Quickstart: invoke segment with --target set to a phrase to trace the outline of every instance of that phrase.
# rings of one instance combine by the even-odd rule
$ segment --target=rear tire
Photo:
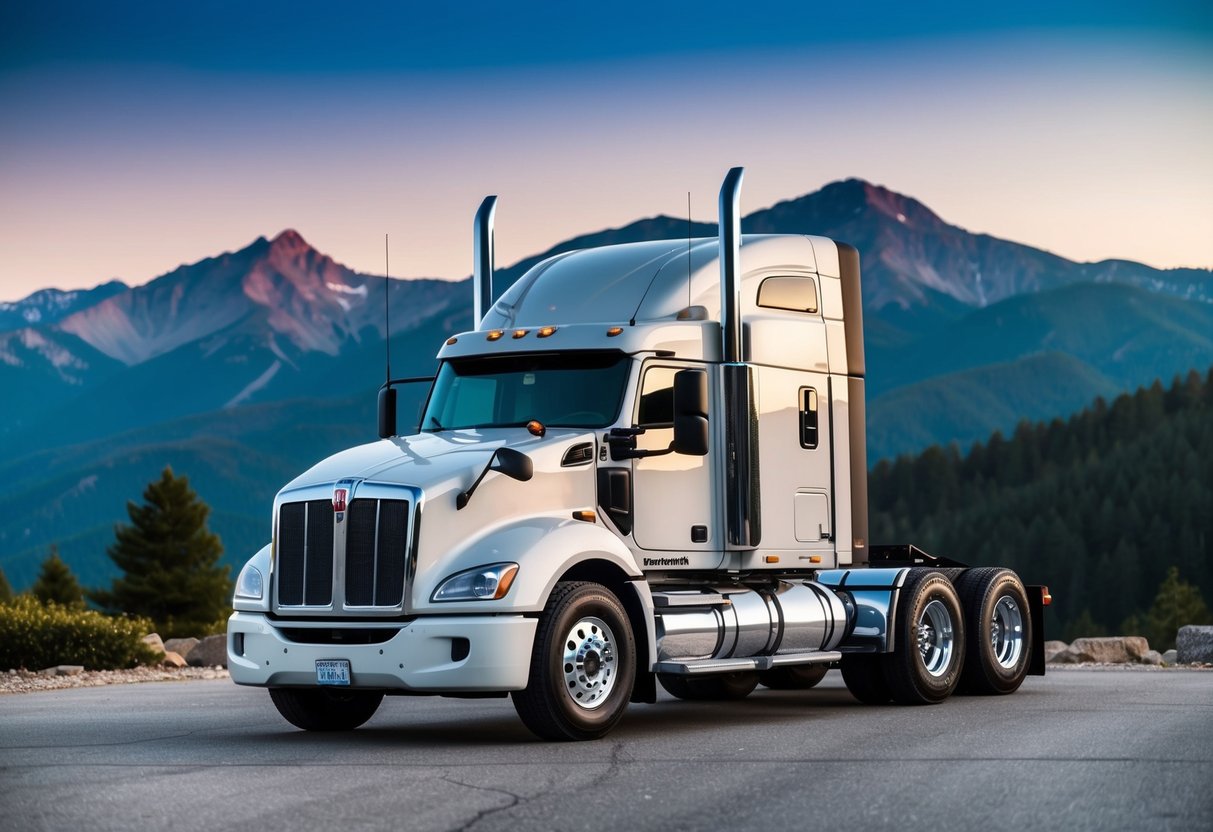
[[[770,689],[777,690],[806,690],[815,687],[824,677],[828,671],[828,664],[816,664],[814,665],[799,665],[774,668],[759,674],[759,683]]]
[[[892,632],[894,651],[885,657],[885,673],[894,702],[907,705],[936,704],[947,698],[956,689],[964,662],[965,630],[961,606],[956,590],[946,576],[934,570],[911,570],[901,590],[896,619]]]
[[[740,671],[730,673],[696,676],[689,676],[674,674],[658,674],[658,680],[664,689],[677,698],[690,701],[733,701],[743,699],[753,692],[760,680],[756,672]]]
[[[845,685],[852,695],[863,704],[872,705],[883,705],[888,703],[893,696],[885,674],[885,654],[848,654],[843,656],[841,664],[841,671]]]
[[[385,693],[378,691],[280,688],[271,688],[269,692],[274,705],[287,721],[299,728],[311,731],[349,731],[361,726],[373,716],[383,699]]]
[[[556,585],[539,620],[533,649],[527,688],[511,693],[514,707],[526,727],[543,739],[557,741],[596,739],[604,735],[621,719],[631,696],[636,670],[636,650],[630,620],[618,599],[605,586],[590,582],[561,582]]]
[[[1029,669],[1033,635],[1028,599],[1022,582],[1014,572],[1006,568],[989,567],[969,570],[956,584],[962,606],[966,631],[969,635],[958,692],[981,695],[1003,695],[1012,693],[1020,687]]]

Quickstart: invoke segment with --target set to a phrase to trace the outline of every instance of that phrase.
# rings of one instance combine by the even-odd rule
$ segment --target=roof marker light
[[[537,332],[537,338],[546,338],[552,335],[558,328],[554,326],[547,326],[540,328]]]
[[[520,339],[524,337],[529,331],[525,329],[518,329],[513,331],[512,336],[513,339]]]
[[[607,337],[614,337],[619,335],[623,332],[623,328],[616,326],[617,327],[612,327],[607,330]]]
[[[458,339],[455,335],[446,340],[446,345],[453,345],[457,343]]]
[[[487,336],[487,340],[491,342],[501,339],[505,333],[501,330],[491,330]]]

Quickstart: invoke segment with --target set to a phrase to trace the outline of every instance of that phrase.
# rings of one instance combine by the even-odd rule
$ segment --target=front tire
[[[271,688],[269,692],[271,699],[281,715],[289,722],[299,728],[311,731],[349,731],[361,726],[373,716],[383,699],[384,693],[379,691],[279,688]]]
[[[1022,583],[1014,572],[1006,568],[989,567],[969,570],[958,581],[957,588],[964,612],[964,620],[969,637],[958,692],[982,695],[1003,695],[1012,693],[1020,687],[1028,672],[1033,634],[1028,599]]]
[[[596,739],[606,734],[621,718],[630,699],[636,671],[636,650],[630,621],[618,599],[602,585],[589,582],[558,582],[540,617],[533,648],[527,688],[511,694],[515,709],[526,727],[543,739],[557,741]]]

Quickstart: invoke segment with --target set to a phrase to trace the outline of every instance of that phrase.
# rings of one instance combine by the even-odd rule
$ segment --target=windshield
[[[567,354],[543,353],[447,360],[441,366],[421,426],[422,431],[517,426],[536,420],[549,427],[601,428],[613,424],[619,411],[629,372],[629,359],[620,352],[576,352]]]

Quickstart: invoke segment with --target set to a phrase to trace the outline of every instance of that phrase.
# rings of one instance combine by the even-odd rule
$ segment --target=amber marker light
[[[809,562],[814,564],[821,563],[822,557],[817,555],[813,555],[809,557]]]
[[[530,420],[526,426],[527,430],[533,435],[537,437],[543,437],[546,432],[545,426],[540,422],[536,420]]]
[[[1046,586],[1041,586],[1041,592],[1042,606],[1050,606],[1053,599],[1048,587]]]
[[[487,340],[491,342],[501,339],[505,333],[501,330],[491,330],[487,336]]]
[[[612,327],[607,330],[607,337],[613,337],[617,336],[621,334],[624,328],[616,326],[617,327]]]
[[[452,345],[456,344],[458,340],[457,337],[452,336],[445,341],[446,345]]]
[[[513,331],[512,336],[513,339],[519,339],[524,337],[529,331],[525,329],[518,329]]]
[[[596,516],[595,512],[587,510],[579,510],[572,513],[573,519],[592,523],[596,521]]]
[[[780,562],[780,557],[776,555],[768,555],[764,557],[764,561],[769,564],[774,564]]]
[[[540,328],[537,332],[537,338],[546,338],[552,335],[558,328],[554,326],[547,326]]]

